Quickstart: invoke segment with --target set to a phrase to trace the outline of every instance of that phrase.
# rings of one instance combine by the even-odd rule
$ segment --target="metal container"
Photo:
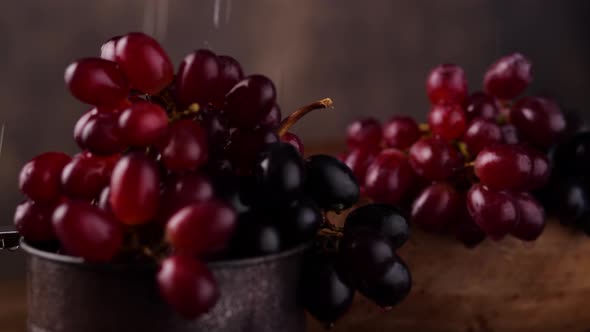
[[[304,311],[297,301],[297,292],[302,258],[307,246],[302,246],[274,255],[257,258],[210,263],[210,267],[220,287],[221,295],[215,307],[208,313],[195,320],[186,320],[179,316],[160,298],[155,280],[156,267],[88,263],[79,258],[59,255],[39,250],[22,241],[21,247],[28,255],[28,312],[27,329],[31,332],[108,332],[112,331],[171,332],[300,332],[305,330],[305,318]]]

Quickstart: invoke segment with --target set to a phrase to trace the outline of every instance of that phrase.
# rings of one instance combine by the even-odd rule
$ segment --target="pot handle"
[[[4,231],[0,230],[0,250],[3,250],[14,251],[18,249],[20,244],[20,234],[16,231],[12,230],[8,231]]]

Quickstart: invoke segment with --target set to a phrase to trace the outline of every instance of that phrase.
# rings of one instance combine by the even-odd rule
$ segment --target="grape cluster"
[[[345,164],[331,156],[317,155],[304,159],[302,142],[295,134],[288,132],[291,126],[310,111],[331,106],[330,98],[303,107],[283,119],[273,82],[263,75],[244,76],[241,65],[232,57],[216,54],[209,50],[198,50],[185,57],[175,74],[171,60],[156,40],[142,33],[130,33],[110,39],[102,45],[100,57],[79,59],[65,70],[65,82],[72,95],[93,107],[82,115],[74,126],[74,139],[82,151],[72,157],[60,152],[43,153],[25,164],[20,173],[19,187],[28,198],[16,208],[14,219],[16,228],[27,241],[42,248],[96,262],[157,262],[160,266],[156,279],[162,297],[182,316],[192,319],[208,311],[219,298],[218,284],[206,263],[211,260],[241,258],[272,254],[310,242],[320,233],[319,242],[326,238],[325,234],[343,236],[342,255],[353,259],[342,282],[350,292],[355,287],[384,306],[393,305],[404,297],[410,289],[409,273],[405,265],[393,252],[407,237],[407,223],[385,207],[376,212],[360,214],[342,230],[327,221],[325,216],[328,211],[342,212],[358,203],[360,190],[353,174]],[[364,257],[372,259],[373,272],[363,275]],[[389,254],[372,252],[380,246],[390,250]],[[313,287],[318,280],[312,280],[307,287]],[[324,288],[318,298],[327,295]]]
[[[560,141],[566,128],[566,120],[558,104],[549,98],[537,96],[521,96],[532,80],[532,67],[530,61],[520,54],[516,53],[501,58],[491,65],[484,75],[483,90],[470,93],[463,69],[455,64],[444,64],[436,67],[427,75],[426,90],[431,106],[426,124],[418,124],[412,117],[396,115],[383,125],[374,118],[360,119],[350,124],[347,130],[346,141],[350,151],[341,156],[362,185],[365,193],[373,201],[397,205],[410,213],[412,223],[427,231],[440,233],[451,232],[468,247],[474,247],[488,236],[496,241],[510,234],[525,241],[533,241],[542,233],[545,223],[545,210],[531,193],[545,186],[550,178],[551,166],[546,153],[550,147]]]

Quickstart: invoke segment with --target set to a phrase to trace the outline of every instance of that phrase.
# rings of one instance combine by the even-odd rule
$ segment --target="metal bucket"
[[[173,332],[206,332],[301,332],[305,330],[305,313],[297,299],[297,293],[302,259],[307,246],[301,246],[278,254],[257,258],[210,263],[210,267],[220,287],[221,295],[218,302],[210,312],[195,320],[186,320],[178,315],[160,298],[155,281],[156,266],[137,266],[87,263],[78,258],[54,254],[36,249],[23,241],[21,247],[28,255],[27,273],[28,285],[28,311],[27,330],[31,332],[108,332],[112,331]]]

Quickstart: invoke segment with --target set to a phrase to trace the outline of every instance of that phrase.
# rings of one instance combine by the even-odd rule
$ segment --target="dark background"
[[[98,55],[101,43],[112,36],[132,31],[143,31],[157,36],[177,65],[185,54],[196,48],[209,47],[218,52],[233,55],[241,61],[248,73],[263,73],[275,80],[279,91],[279,99],[285,113],[299,106],[323,97],[332,97],[336,106],[333,111],[319,112],[302,121],[295,129],[308,145],[341,141],[344,128],[353,118],[370,114],[384,120],[394,114],[410,114],[422,119],[428,110],[424,89],[425,76],[432,67],[443,62],[455,62],[465,67],[471,90],[479,89],[485,68],[497,57],[510,52],[519,51],[531,58],[534,64],[535,80],[530,92],[550,92],[570,107],[578,108],[588,119],[588,93],[590,89],[590,1],[504,0],[393,1],[317,0],[220,0],[187,1],[145,0],[43,1],[0,1],[0,125],[6,128],[0,156],[0,226],[11,227],[14,207],[22,198],[17,189],[17,176],[21,166],[35,155],[48,150],[59,150],[74,154],[78,150],[72,140],[72,128],[76,120],[87,108],[69,95],[63,84],[63,70],[75,58]],[[0,252],[0,279],[22,278],[24,271],[22,255]]]

